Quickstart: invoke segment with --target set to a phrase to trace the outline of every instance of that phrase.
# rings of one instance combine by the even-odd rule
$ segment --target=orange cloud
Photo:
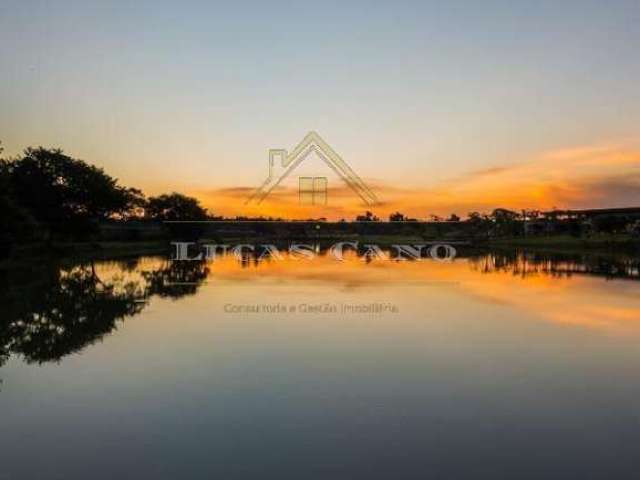
[[[280,187],[259,206],[244,205],[254,187],[245,186],[219,189],[196,194],[213,213],[226,215],[267,216],[289,218],[316,218],[323,217],[334,220],[342,218],[351,219],[368,209],[384,218],[396,210],[420,219],[427,218],[429,214],[446,215],[453,213],[464,215],[471,211],[489,211],[497,207],[504,207],[513,209],[586,208],[622,206],[634,206],[640,203],[640,150],[626,146],[598,146],[566,149],[547,152],[532,160],[509,166],[497,166],[473,172],[430,187],[418,188],[404,188],[385,182],[370,180],[366,181],[382,201],[377,207],[368,207],[345,186],[329,189],[330,204],[324,208],[299,205],[297,191],[293,188]]]

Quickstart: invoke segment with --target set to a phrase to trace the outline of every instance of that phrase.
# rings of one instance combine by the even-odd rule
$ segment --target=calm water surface
[[[640,461],[640,286],[637,262],[628,259],[530,254],[478,254],[446,263],[429,260],[412,262],[367,261],[351,256],[341,263],[325,255],[313,260],[239,261],[230,256],[211,262],[174,262],[154,257],[87,263],[41,263],[2,271],[0,278],[0,479],[235,478],[316,479],[637,478]]]

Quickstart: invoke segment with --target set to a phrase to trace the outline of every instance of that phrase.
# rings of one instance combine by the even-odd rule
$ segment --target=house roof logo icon
[[[308,158],[310,154],[314,153],[332,169],[363,201],[366,205],[373,206],[379,203],[377,197],[362,180],[329,144],[322,139],[318,133],[310,131],[290,154],[284,149],[270,149],[268,163],[269,167],[268,176],[261,186],[248,198],[245,204],[259,204],[285,179],[303,162]]]

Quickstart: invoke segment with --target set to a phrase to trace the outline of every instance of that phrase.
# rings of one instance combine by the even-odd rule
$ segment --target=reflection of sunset
[[[536,264],[520,257],[515,264],[501,267],[495,265],[490,255],[476,258],[459,258],[451,262],[440,262],[429,259],[418,261],[397,261],[373,260],[368,262],[347,249],[343,261],[339,261],[329,254],[319,253],[313,260],[293,258],[283,251],[281,260],[269,259],[259,261],[249,257],[244,264],[232,255],[221,256],[207,264],[209,270],[207,283],[214,287],[241,288],[248,299],[263,296],[265,287],[286,286],[295,298],[296,288],[311,292],[316,287],[325,290],[367,294],[383,292],[403,301],[430,300],[444,292],[462,294],[468,301],[516,309],[542,319],[568,325],[590,328],[617,334],[640,334],[640,298],[635,281],[606,281],[600,277],[589,277],[581,274],[580,266],[564,261]],[[143,257],[132,267],[127,268],[126,262],[105,262],[96,264],[96,272],[102,281],[118,280],[121,284],[146,281],[141,271],[152,271],[170,266],[173,262],[159,257]],[[201,300],[205,301],[212,290],[205,290]],[[583,302],[586,295],[590,302]]]
[[[287,286],[295,297],[296,287],[312,291],[315,284],[318,288],[358,294],[366,293],[368,298],[378,292],[381,299],[391,295],[399,301],[428,302],[444,292],[457,294],[467,298],[470,310],[478,302],[525,312],[537,318],[558,323],[596,329],[617,334],[640,334],[640,299],[633,289],[635,282],[627,281],[606,282],[601,278],[590,278],[579,274],[554,276],[523,261],[515,274],[513,269],[496,269],[486,272],[482,265],[484,260],[457,259],[452,262],[440,262],[426,259],[421,261],[393,261],[375,260],[368,263],[353,254],[347,254],[343,263],[328,255],[318,256],[313,260],[297,260],[284,256],[283,260],[249,261],[243,266],[234,256],[229,255],[210,262],[209,282],[215,286],[240,287],[248,298],[261,297],[265,289],[275,285]],[[553,267],[559,272],[567,269],[567,265],[560,263]],[[584,303],[585,294],[590,299],[588,304]],[[472,322],[473,310],[467,314]]]

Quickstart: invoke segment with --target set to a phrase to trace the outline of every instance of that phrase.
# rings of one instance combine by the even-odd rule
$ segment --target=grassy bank
[[[508,238],[499,238],[491,239],[487,242],[487,246],[532,248],[539,250],[568,251],[606,251],[617,250],[632,251],[640,249],[640,240],[632,238],[628,235],[599,234],[588,237],[575,237],[568,235],[540,236],[535,236]]]

